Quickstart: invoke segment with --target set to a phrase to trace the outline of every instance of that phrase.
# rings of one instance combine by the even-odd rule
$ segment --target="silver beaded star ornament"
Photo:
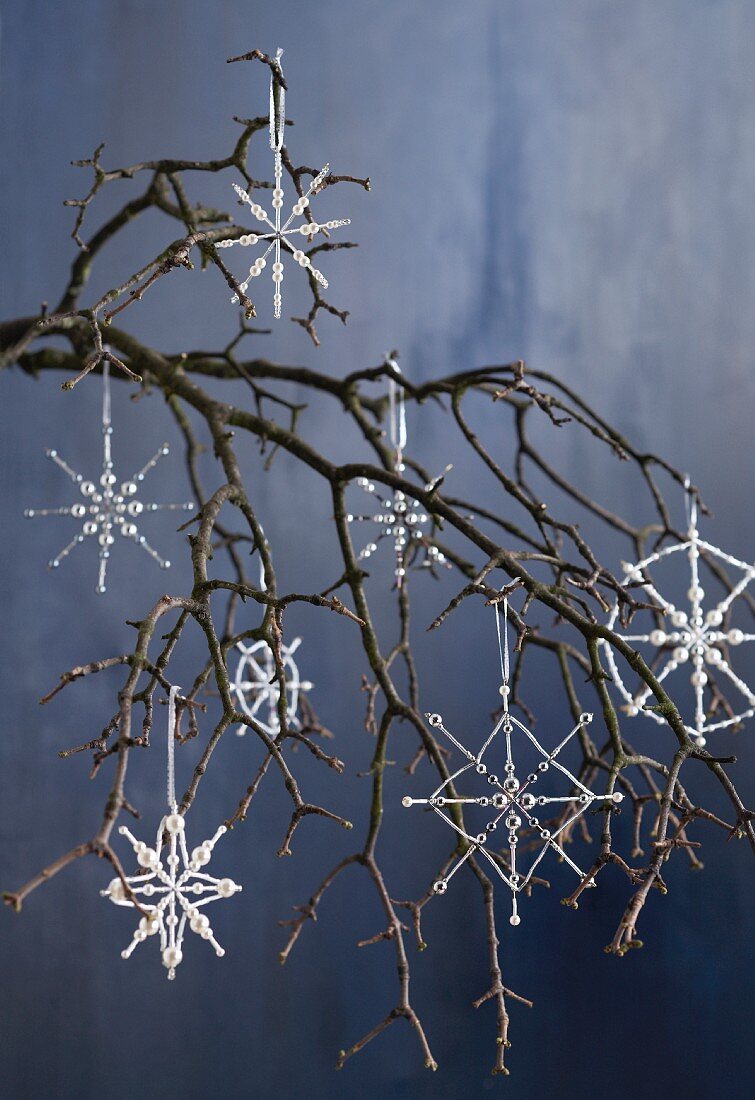
[[[136,496],[146,475],[169,450],[168,443],[163,444],[145,466],[118,487],[111,452],[112,427],[109,365],[106,360],[103,367],[103,395],[102,414],[103,456],[102,471],[98,483],[86,480],[66,463],[56,450],[48,449],[45,453],[78,487],[84,499],[67,507],[25,510],[24,515],[30,518],[45,516],[70,516],[83,522],[80,531],[48,564],[51,569],[58,568],[62,560],[88,538],[96,537],[99,548],[99,566],[96,591],[103,594],[106,590],[106,571],[116,533],[134,542],[164,569],[170,568],[170,561],[163,559],[140,532],[136,521],[144,512],[167,511],[192,511],[194,503],[171,504],[143,503]]]
[[[284,265],[282,259],[282,245],[291,253],[294,261],[311,275],[325,290],[329,285],[324,275],[312,265],[309,255],[288,238],[303,237],[303,245],[311,244],[316,234],[322,230],[333,230],[350,224],[350,219],[333,220],[320,223],[309,221],[293,226],[294,220],[303,216],[312,198],[319,190],[331,169],[327,163],[312,181],[304,195],[297,199],[287,220],[282,222],[282,210],[284,202],[282,152],[284,141],[285,113],[285,90],[280,83],[277,87],[271,73],[270,88],[270,147],[274,155],[274,172],[275,184],[272,194],[273,220],[265,209],[237,184],[232,185],[241,200],[248,206],[254,218],[268,228],[269,232],[257,233],[245,233],[238,237],[217,242],[219,248],[255,246],[261,242],[268,242],[265,252],[252,263],[246,280],[239,285],[245,293],[251,279],[261,275],[271,251],[275,257],[272,266],[272,280],[275,288],[273,300],[275,318],[280,319],[282,307],[281,287],[284,274]],[[276,55],[278,70],[282,72],[280,61],[283,51],[279,49]],[[234,304],[240,300],[235,293],[231,299]]]
[[[511,891],[512,897],[511,925],[519,926],[518,897],[527,887],[537,867],[550,849],[554,850],[582,880],[586,876],[557,840],[592,804],[620,803],[624,796],[619,792],[598,795],[591,791],[557,758],[572,738],[592,721],[593,714],[583,713],[575,726],[553,750],[547,751],[527,728],[509,712],[509,656],[507,626],[507,601],[504,597],[504,645],[502,649],[499,605],[495,605],[502,683],[499,689],[503,702],[502,715],[477,753],[471,752],[445,728],[441,714],[426,713],[429,724],[443,733],[468,761],[441,783],[428,798],[403,797],[402,804],[406,807],[417,805],[428,806],[467,843],[466,850],[446,874],[434,882],[433,889],[437,894],[445,893],[451,878],[474,853],[482,856]],[[514,752],[519,734],[531,744],[541,758],[536,769],[520,779],[517,773]],[[478,834],[467,831],[460,813],[456,821],[449,814],[468,805],[491,809],[490,819]],[[536,841],[543,841],[542,847],[526,871],[516,856],[522,828],[528,829]],[[539,794],[543,777],[552,767],[568,780],[572,793],[564,795]],[[542,825],[535,813],[536,808],[558,805],[570,806],[567,816],[553,832]],[[456,779],[469,772],[487,782],[491,793],[480,795],[456,794]],[[499,747],[495,740],[503,734],[505,744],[504,779],[500,779],[483,760],[486,753]],[[507,833],[503,846],[509,849],[507,858],[485,846],[503,819]]]
[[[159,936],[161,957],[169,979],[174,979],[176,969],[183,959],[183,944],[186,927],[211,944],[219,958],[226,953],[216,940],[208,917],[201,909],[215,901],[229,898],[243,889],[229,878],[219,879],[202,870],[210,861],[215,845],[227,829],[222,825],[211,839],[206,840],[189,854],[185,832],[185,818],[178,812],[174,773],[175,701],[179,688],[173,685],[169,694],[168,767],[168,813],[160,820],[153,849],[136,839],[125,825],[118,831],[130,841],[142,871],[125,880],[145,915],[141,917],[130,944],[121,954],[127,960],[139,944],[153,936]],[[123,881],[117,876],[101,894],[120,906],[136,908],[135,900],[128,896]],[[162,857],[163,837],[168,834],[168,854],[164,861]]]
[[[280,695],[280,684],[273,654],[267,642],[261,639],[248,645],[239,640],[233,648],[238,657],[235,673],[230,683],[230,689],[237,699],[240,710],[254,721],[269,735],[276,736],[280,731],[279,705]],[[303,639],[297,637],[288,645],[281,643],[280,654],[284,675],[286,703],[286,719],[289,727],[295,730],[302,728],[298,714],[300,692],[309,692],[314,686],[311,682],[302,680],[294,656]],[[265,590],[264,566],[260,560],[260,589]],[[236,731],[239,736],[245,736],[249,727],[242,723]]]
[[[366,477],[358,477],[356,481],[357,486],[378,500],[381,509],[373,514],[346,514],[347,523],[372,523],[377,529],[377,536],[367,543],[357,556],[358,561],[365,561],[377,551],[379,543],[384,539],[392,540],[395,560],[394,571],[397,587],[401,589],[406,573],[407,562],[411,546],[424,545],[425,553],[422,565],[427,568],[437,565],[450,566],[442,552],[428,540],[424,529],[432,522],[419,501],[408,496],[399,488],[386,498],[381,496],[376,485]],[[404,391],[394,378],[389,377],[389,438],[395,454],[394,468],[398,474],[405,472],[404,453],[407,441],[407,430]],[[401,372],[396,360],[389,357],[385,361],[399,377]],[[428,491],[437,486],[439,478],[425,486]]]
[[[606,624],[628,642],[655,647],[655,654],[647,656],[651,668],[655,668],[660,658],[661,664],[655,678],[662,683],[680,667],[690,668],[689,675],[694,694],[694,718],[685,727],[700,747],[706,745],[706,735],[740,723],[755,715],[755,694],[731,667],[729,649],[754,640],[755,635],[727,625],[731,607],[755,577],[755,565],[740,561],[699,537],[696,499],[688,490],[686,497],[688,528],[687,539],[659,550],[634,565],[624,563],[623,585],[639,586],[655,604],[666,623],[644,633],[625,634],[616,628],[620,613],[617,601]],[[667,561],[677,554],[686,557],[689,570],[688,611],[678,608],[664,598],[647,573],[648,567]],[[706,611],[704,607],[705,594],[700,582],[700,552],[743,573],[723,597]],[[733,685],[745,705],[722,720],[711,722],[706,709],[705,696],[709,675],[717,676]],[[645,684],[632,693],[623,680],[612,648],[604,642],[607,663],[612,677],[625,702],[625,710],[631,718],[643,713],[659,724],[665,724],[665,718],[652,710],[643,709],[651,695],[651,689]]]

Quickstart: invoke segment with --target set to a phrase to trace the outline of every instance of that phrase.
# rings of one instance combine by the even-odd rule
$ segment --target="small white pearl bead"
[[[204,866],[210,861],[211,853],[210,847],[204,844],[195,848],[192,853],[192,861],[199,866]]]
[[[120,878],[114,878],[110,883],[107,889],[107,893],[111,900],[116,901],[125,900],[126,895],[124,885]]]
[[[236,884],[230,878],[225,878],[220,880],[217,887],[218,892],[222,898],[229,898],[236,892],[237,888]]]
[[[193,932],[200,934],[205,930],[209,930],[209,919],[205,914],[197,913],[190,921],[190,927]]]
[[[660,646],[665,644],[666,640],[666,636],[665,632],[659,629],[654,629],[650,635],[650,640],[653,645]]]
[[[159,919],[156,914],[152,914],[148,917],[142,918],[139,925],[140,929],[148,936],[156,934],[159,930]]]
[[[727,639],[730,644],[735,646],[741,644],[744,640],[744,634],[742,630],[736,628],[729,631],[727,635]]]
[[[673,650],[673,660],[678,663],[684,663],[688,658],[688,653],[686,649],[682,647],[678,647]]]
[[[688,598],[693,602],[700,602],[704,597],[704,591],[700,586],[696,587],[692,586],[688,591]]]
[[[177,813],[167,815],[165,822],[165,829],[171,834],[179,834],[185,829],[185,821],[183,816]]]
[[[521,920],[520,916],[516,914],[512,914],[512,915],[509,919],[509,923],[513,926],[517,926],[520,924]]]
[[[146,868],[155,866],[158,861],[158,857],[156,851],[146,847],[137,853],[137,861],[139,865]]]
[[[177,947],[167,947],[163,953],[163,963],[166,968],[172,968],[178,966],[182,960],[182,951]]]

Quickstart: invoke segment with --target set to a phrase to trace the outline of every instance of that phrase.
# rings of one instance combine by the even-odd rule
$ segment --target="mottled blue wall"
[[[752,51],[755,10],[746,0],[466,0],[292,3],[5,0],[0,41],[2,315],[16,315],[56,298],[72,254],[65,197],[82,194],[88,182],[67,164],[107,138],[107,165],[161,155],[223,155],[238,131],[230,116],[265,112],[265,74],[251,66],[225,67],[225,57],[253,47],[285,46],[297,159],[373,177],[372,195],[343,189],[326,197],[333,216],[351,215],[360,249],[328,258],[334,301],[353,310],[348,327],[323,319],[319,351],[287,322],[257,348],[282,362],[313,364],[336,374],[377,361],[393,345],[413,379],[519,356],[566,379],[639,444],[690,470],[716,509],[710,536],[743,557],[750,545],[755,127]],[[275,780],[263,788],[247,826],[224,839],[222,863],[246,888],[216,919],[228,953],[222,963],[193,942],[174,985],[148,950],[122,963],[131,921],[97,896],[110,875],[96,860],[79,864],[29,901],[21,918],[2,914],[1,1083],[7,1097],[248,1097],[468,1096],[503,1087],[522,1097],[673,1096],[731,1098],[751,1095],[751,999],[746,991],[751,869],[743,846],[705,832],[704,874],[671,868],[669,896],[651,898],[640,929],[647,948],[622,961],[604,956],[627,890],[618,874],[607,876],[576,915],[558,905],[568,879],[558,877],[513,936],[501,900],[507,984],[537,1001],[534,1011],[513,1007],[512,1079],[491,1080],[493,1009],[469,1007],[486,986],[483,916],[469,881],[427,912],[428,951],[412,958],[415,998],[442,1066],[435,1077],[422,1070],[410,1031],[399,1024],[335,1077],[334,1056],[392,1007],[396,990],[390,946],[356,949],[383,921],[364,878],[343,876],[281,972],[277,923],[354,839],[321,820],[304,823],[289,861],[274,858],[287,818],[286,797]],[[123,623],[188,581],[184,564],[165,577],[126,548],[113,562],[111,592],[104,601],[93,594],[93,554],[80,551],[54,576],[43,565],[63,539],[62,526],[21,520],[25,505],[67,503],[67,482],[42,456],[42,446],[56,445],[74,465],[91,469],[99,453],[97,384],[62,395],[58,378],[7,375],[0,383],[2,662],[0,666],[0,879],[6,888],[92,832],[107,780],[88,781],[84,758],[59,761],[57,749],[92,737],[111,711],[117,676],[73,688],[43,711],[35,702],[65,667],[127,648],[134,633]],[[361,731],[360,665],[350,624],[311,610],[290,615],[303,636],[302,663],[350,773],[319,779],[301,759],[306,788],[364,827],[363,779],[373,745]],[[475,725],[486,723],[495,682],[492,624],[480,607],[467,607],[441,637],[421,632],[452,587],[421,585],[416,623],[425,704]],[[272,490],[250,448],[244,461],[287,588],[321,589],[333,576],[325,496],[283,461],[274,477],[287,480],[287,509],[274,508]],[[218,344],[235,322],[215,275],[179,271],[123,319],[137,334],[169,350]],[[406,781],[398,767],[388,775],[384,857],[397,892],[419,894],[447,841],[420,815],[409,822],[398,804]],[[625,470],[566,430],[546,440],[552,458],[599,498],[639,519],[645,508]],[[259,761],[253,739],[224,741],[191,816],[195,836],[228,814]],[[136,467],[172,429],[159,399],[132,406],[120,386],[115,396],[116,458]],[[92,291],[137,268],[163,238],[164,224],[152,217],[116,247],[107,273],[96,272]],[[134,762],[131,791],[150,819],[161,799],[160,758]],[[430,416],[417,450],[433,470],[448,461],[443,427]],[[176,454],[155,479],[163,501],[186,495]],[[309,437],[332,450],[338,411],[325,405]],[[180,563],[183,547],[169,525],[153,520],[154,542]],[[563,721],[563,702],[532,688],[542,721]],[[752,732],[720,743],[750,760]],[[205,196],[227,204],[224,184],[210,181]],[[739,780],[752,801],[753,767],[744,763]],[[391,604],[385,599],[377,616],[390,638]],[[701,772],[693,794],[718,800]],[[197,754],[192,745],[178,759],[185,776]],[[393,755],[402,762],[412,750],[397,735]]]

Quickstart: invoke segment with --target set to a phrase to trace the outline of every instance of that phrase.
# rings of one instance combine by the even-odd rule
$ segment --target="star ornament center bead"
[[[593,715],[586,713],[556,748],[549,753],[525,726],[510,714],[507,707],[478,753],[472,753],[447,730],[439,714],[425,714],[429,724],[442,732],[465,758],[466,762],[435,789],[428,798],[403,797],[402,804],[407,808],[416,805],[428,806],[467,843],[466,849],[456,862],[432,887],[437,894],[444,894],[452,877],[473,854],[480,854],[512,893],[511,925],[519,925],[518,897],[528,886],[536,869],[549,850],[555,851],[582,880],[586,876],[566,852],[558,838],[593,804],[617,804],[624,799],[620,791],[598,795],[588,788],[556,758],[575,735],[592,721]],[[518,732],[533,746],[540,758],[534,771],[519,775],[513,756],[513,737]],[[543,845],[527,870],[516,854],[524,829]],[[570,793],[563,795],[541,794],[543,776],[552,768],[569,781]],[[505,741],[506,751],[502,777],[491,770],[483,759],[501,733]],[[474,833],[467,829],[462,816],[464,807],[479,806],[489,811],[489,819],[481,831]],[[462,776],[476,776],[487,785],[487,794],[457,794],[456,781]],[[562,805],[568,811],[553,831],[542,824],[537,814],[541,808]],[[502,822],[505,832],[501,849],[507,849],[507,856],[488,844]]]
[[[171,980],[183,958],[183,943],[187,925],[189,930],[210,943],[219,958],[225,953],[215,938],[209,918],[203,909],[213,902],[229,898],[243,889],[230,878],[216,878],[203,870],[209,863],[216,843],[227,830],[222,825],[211,839],[206,840],[189,854],[186,841],[184,817],[175,811],[161,819],[153,849],[135,838],[126,826],[118,830],[131,844],[142,872],[126,878],[129,888],[145,915],[141,917],[130,944],[121,954],[127,960],[139,944],[153,936],[159,937],[160,950],[163,963]],[[115,904],[134,909],[137,905],[128,895],[122,880],[116,877],[101,894]],[[168,833],[168,854],[162,862],[163,836]]]

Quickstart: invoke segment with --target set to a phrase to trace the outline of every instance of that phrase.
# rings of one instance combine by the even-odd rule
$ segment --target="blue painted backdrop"
[[[372,195],[344,188],[326,197],[333,217],[349,213],[361,249],[329,258],[334,301],[353,310],[348,328],[324,319],[320,350],[285,322],[257,350],[285,363],[312,363],[335,373],[374,363],[393,345],[413,378],[519,357],[562,376],[639,443],[691,471],[716,509],[710,535],[742,557],[750,547],[755,109],[751,56],[755,9],[745,0],[475,0],[418,4],[333,0],[271,3],[5,0],[0,37],[2,314],[15,315],[55,300],[73,252],[63,198],[83,194],[89,180],[67,164],[107,138],[107,165],[162,155],[223,155],[238,132],[230,117],[265,111],[265,74],[251,66],[225,67],[225,57],[249,48],[285,46],[296,159],[372,176]],[[375,899],[358,873],[342,877],[282,971],[278,924],[354,839],[319,819],[303,825],[291,861],[274,857],[287,817],[286,797],[274,780],[263,789],[246,826],[225,839],[217,858],[246,888],[216,919],[229,955],[221,962],[194,944],[174,985],[147,950],[122,963],[131,922],[97,897],[108,873],[97,861],[80,863],[30,900],[21,918],[2,914],[2,1091],[12,1097],[252,1096],[256,1097],[463,1096],[514,1087],[518,1096],[751,1096],[747,979],[750,864],[743,846],[703,832],[705,873],[671,868],[669,896],[652,898],[641,923],[646,949],[620,962],[601,953],[620,915],[626,884],[610,874],[576,915],[558,906],[567,878],[528,909],[524,924],[503,943],[508,984],[537,1002],[534,1011],[514,1007],[509,1083],[491,1080],[493,1009],[469,1007],[487,984],[482,916],[471,882],[427,912],[428,952],[413,956],[414,996],[442,1066],[435,1077],[422,1070],[409,1029],[399,1024],[336,1077],[333,1058],[392,1006],[395,988],[390,946],[354,947],[382,926]],[[0,877],[5,888],[92,832],[107,780],[88,781],[84,758],[59,761],[57,750],[92,737],[111,711],[117,676],[75,687],[42,711],[35,702],[65,667],[127,648],[133,635],[123,620],[141,614],[166,587],[179,592],[187,582],[180,536],[155,519],[153,541],[179,563],[167,578],[126,548],[114,560],[110,595],[94,596],[92,555],[79,550],[54,576],[43,565],[64,539],[64,525],[21,520],[24,506],[67,503],[67,482],[41,455],[53,444],[78,468],[93,469],[99,452],[97,384],[63,395],[57,378],[2,378],[0,595],[3,609],[0,738]],[[373,746],[362,730],[361,668],[350,625],[313,610],[290,616],[303,635],[302,664],[350,772],[318,778],[302,759],[305,785],[364,828],[362,779]],[[424,703],[475,729],[486,723],[495,683],[492,624],[480,606],[466,608],[444,635],[426,639],[422,630],[451,589],[415,584]],[[322,588],[333,576],[325,496],[283,461],[273,476],[287,481],[289,508],[273,510],[271,487],[250,447],[244,461],[278,559],[283,588]],[[137,334],[170,350],[218,344],[235,323],[216,277],[179,271],[126,317]],[[383,854],[397,893],[419,894],[447,841],[421,815],[409,822],[398,804],[407,782],[398,766],[389,776]],[[645,509],[627,472],[567,430],[544,437],[552,458],[591,492],[640,519]],[[228,738],[191,817],[195,835],[227,815],[257,766],[257,746]],[[172,429],[159,399],[133,404],[116,388],[116,460],[135,468]],[[139,267],[165,231],[157,216],[120,242],[92,291]],[[133,767],[131,790],[151,826],[163,792],[159,754]],[[416,450],[432,469],[449,460],[442,424],[429,416]],[[174,454],[153,478],[159,500],[185,497],[180,459]],[[308,434],[333,452],[337,411],[324,405]],[[721,740],[745,760],[738,775],[752,802],[752,755],[745,735]],[[562,721],[563,701],[532,686],[542,723]],[[226,181],[208,181],[204,196],[227,205]],[[386,598],[377,617],[390,638],[393,607]],[[185,777],[197,755],[192,745],[178,759]],[[396,736],[394,755],[402,763],[412,750]],[[483,669],[479,692],[468,684],[472,665]]]

